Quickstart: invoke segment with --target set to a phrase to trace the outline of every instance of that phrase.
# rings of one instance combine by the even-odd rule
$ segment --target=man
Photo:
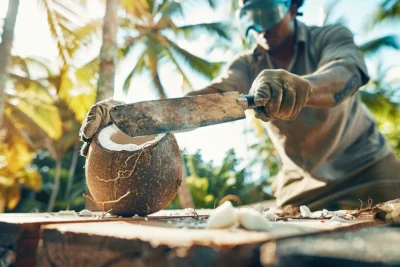
[[[298,9],[303,4],[303,0],[240,0],[240,17],[243,33],[247,36],[254,36],[258,45],[231,61],[223,75],[213,80],[209,86],[190,95],[238,91],[244,94],[254,94],[256,103],[259,107],[255,109],[257,118],[263,121],[270,137],[282,161],[282,168],[276,178],[273,187],[273,192],[277,199],[277,206],[306,204],[312,209],[351,209],[359,206],[359,199],[366,201],[369,197],[377,203],[400,197],[400,161],[396,159],[387,141],[377,129],[376,123],[372,116],[362,104],[359,97],[358,88],[366,83],[369,79],[363,56],[354,43],[352,33],[344,26],[309,27],[297,20]],[[96,104],[92,109],[82,127],[81,135],[84,141],[89,141],[101,123],[109,123],[108,109],[116,102],[107,101]]]

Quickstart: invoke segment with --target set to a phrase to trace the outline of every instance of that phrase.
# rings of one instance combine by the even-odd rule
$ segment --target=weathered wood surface
[[[129,217],[124,218],[113,216],[102,216],[103,212],[94,212],[93,216],[87,217],[75,215],[76,216],[66,215],[59,215],[59,213],[16,213],[0,214],[0,266],[9,266],[13,265],[20,266],[34,266],[40,231],[40,226],[48,224],[73,223],[90,223],[112,221],[130,221],[137,222],[144,221],[146,218],[138,217],[133,218]],[[165,218],[190,217],[190,214],[181,210],[164,210],[148,216],[149,221]],[[211,210],[199,210],[200,218],[207,216]]]
[[[204,220],[175,219],[171,220],[146,221],[138,223],[124,222],[115,222],[76,224],[48,225],[43,227],[42,240],[39,249],[38,266],[45,266],[198,266],[261,266],[259,250],[265,242],[285,239],[296,236],[301,236],[325,232],[354,230],[379,224],[376,220],[353,220],[339,225],[316,220],[310,221],[292,221],[271,223],[271,230],[267,232],[246,231],[241,229],[223,230],[216,230],[204,229],[205,225]]]
[[[260,250],[261,257],[264,266],[274,266],[287,267],[296,266],[301,267],[315,266],[334,267],[338,266],[343,267],[349,266],[356,267],[400,266],[400,228],[396,227],[376,227],[361,230],[356,232],[336,233],[328,235],[324,234],[299,238],[288,239],[281,242],[272,242],[264,245]]]

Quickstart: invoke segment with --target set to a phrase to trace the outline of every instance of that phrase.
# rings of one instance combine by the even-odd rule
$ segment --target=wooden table
[[[14,213],[0,214],[0,267],[12,263],[16,263],[17,266],[34,266],[35,264],[37,248],[40,236],[41,227],[45,225],[52,224],[77,223],[94,223],[112,221],[143,221],[145,218],[124,218],[112,216],[103,217],[103,212],[94,212],[92,217],[64,215],[60,213]],[[163,211],[153,214],[148,217],[149,220],[155,220],[165,218],[165,217],[172,218],[179,216],[182,211],[171,210],[169,211]],[[203,211],[204,214],[207,214],[211,211]]]
[[[238,229],[226,230],[212,230],[202,228],[202,222],[194,219],[184,218],[186,219],[165,220],[137,222],[126,222],[83,223],[54,225],[48,225],[43,228],[42,242],[39,248],[39,266],[178,266],[260,266],[260,248],[266,243],[295,237],[306,236],[327,232],[349,231],[380,224],[373,220],[354,220],[340,225],[317,221],[302,221],[274,222],[270,232],[257,232]]]
[[[332,223],[328,220],[295,220],[271,222],[271,230],[267,232],[246,231],[242,229],[220,230],[205,229],[206,219],[211,210],[197,210],[197,217],[181,210],[164,210],[146,218],[138,217],[129,218],[111,217],[102,217],[100,212],[91,217],[61,216],[56,213],[10,214],[0,215],[0,266],[15,263],[15,266],[169,266],[269,266],[274,264],[278,266],[294,266],[288,255],[299,255],[304,259],[319,256],[311,254],[303,240],[307,240],[308,248],[316,244],[323,244],[319,236],[326,235],[338,235],[336,239],[327,238],[324,240],[342,240],[339,236],[351,233],[363,233],[361,229],[376,229],[384,223],[371,217],[348,221],[338,224]],[[341,253],[325,252],[325,259],[341,258]],[[294,247],[305,248],[295,252]],[[346,250],[351,254],[351,247]],[[331,246],[333,252],[335,246]],[[361,261],[360,257],[356,260]]]

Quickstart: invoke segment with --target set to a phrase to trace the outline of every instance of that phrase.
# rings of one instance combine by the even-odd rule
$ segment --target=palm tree
[[[3,206],[0,205],[0,211],[3,211],[5,206],[9,209],[13,209],[18,202],[19,198],[19,185],[24,184],[29,188],[36,190],[40,190],[40,175],[28,165],[32,161],[35,149],[42,143],[43,137],[50,138],[59,138],[61,134],[61,124],[58,110],[55,108],[53,99],[46,88],[38,80],[32,80],[26,75],[18,75],[13,72],[20,65],[29,73],[29,63],[37,62],[33,59],[24,61],[18,57],[13,57],[9,69],[9,82],[13,85],[12,90],[7,90],[5,96],[4,124],[6,131],[4,142],[0,142],[0,154],[3,155],[0,166],[0,175],[6,183],[2,187],[0,198],[7,198],[3,201]]]
[[[97,91],[96,102],[108,98],[112,97],[114,93],[114,87],[115,71],[117,55],[117,45],[116,41],[118,24],[118,17],[117,13],[118,7],[118,0],[107,0],[106,9],[104,18],[103,31],[103,41],[100,53],[100,68]]]
[[[12,57],[8,75],[12,90],[7,90],[5,99],[5,127],[8,131],[5,141],[1,148],[5,155],[9,154],[16,149],[20,150],[19,158],[32,160],[32,152],[39,148],[46,148],[56,161],[56,173],[54,179],[54,189],[47,209],[51,211],[57,196],[61,165],[61,161],[64,154],[72,145],[77,152],[79,146],[78,129],[90,106],[94,103],[96,89],[93,80],[98,70],[98,60],[88,58],[88,62],[80,66],[74,65],[74,54],[79,51],[79,48],[88,44],[93,34],[93,30],[100,25],[97,21],[84,24],[80,19],[78,6],[63,7],[57,1],[43,0],[45,10],[47,14],[51,32],[55,38],[62,59],[58,73],[54,73],[47,68],[48,62],[34,58],[23,58],[16,56]],[[13,195],[17,197],[16,188],[25,179],[20,178],[16,179],[12,172],[7,169],[11,165],[2,166],[0,170],[3,177],[7,177],[8,181],[12,181],[8,191],[12,189]],[[67,185],[67,195],[71,187],[75,165],[73,161],[70,170],[70,179]],[[39,78],[32,78],[31,73],[33,69],[46,75]],[[32,173],[32,169],[26,168],[14,172],[21,173]],[[37,179],[38,175],[29,175]],[[14,206],[6,203],[9,208]],[[24,166],[30,163],[25,161]]]
[[[372,25],[375,25],[381,22],[391,20],[398,20],[400,17],[400,0],[384,0],[380,5],[378,9],[375,14],[375,15],[372,21]]]
[[[366,42],[366,43],[358,45],[360,49],[365,55],[370,56],[377,52],[381,49],[385,47],[389,48],[398,49],[400,48],[400,44],[399,44],[397,35],[386,35]],[[323,25],[336,24],[341,24],[345,25],[347,23],[346,19],[342,16],[340,16],[334,20],[332,20],[332,17],[335,12],[335,9],[341,1],[331,1],[324,7],[323,14],[322,18],[324,19],[319,23]],[[387,4],[383,5],[382,3],[380,10],[383,9],[383,6],[387,6]],[[390,11],[385,9],[387,13],[391,13]],[[393,5],[392,8],[396,8],[396,5]],[[394,2],[389,0],[384,2]],[[396,2],[398,2],[400,6],[400,0]]]
[[[20,0],[9,0],[8,8],[7,13],[4,24],[3,32],[0,45],[0,129],[3,129],[3,121],[5,105],[4,102],[5,90],[7,79],[7,68],[11,60],[11,50],[14,37],[14,31],[18,12],[19,4]],[[0,138],[4,134],[0,133]]]
[[[46,67],[45,63],[37,59],[14,57],[9,74],[11,83],[15,89],[6,93],[6,110],[5,115],[6,126],[11,136],[16,135],[22,137],[16,140],[20,143],[12,143],[13,138],[6,141],[10,148],[21,146],[20,142],[25,142],[29,148],[29,153],[44,148],[48,150],[56,163],[56,172],[54,176],[54,189],[47,209],[52,210],[57,196],[61,167],[61,163],[64,153],[73,146],[77,152],[80,144],[78,134],[80,124],[86,114],[88,105],[82,105],[81,99],[91,98],[93,104],[95,95],[95,83],[91,81],[98,71],[98,65],[91,62],[79,68],[74,72],[70,71],[54,73]],[[76,162],[72,161],[69,178],[65,195],[69,195],[76,166]],[[29,71],[34,63],[37,71],[41,69],[41,73],[48,73],[43,77],[33,79],[29,75]],[[90,95],[79,93],[79,90],[86,91]],[[50,92],[58,92],[54,96]],[[21,125],[16,129],[14,125]],[[73,159],[77,161],[77,157]]]
[[[230,38],[225,24],[218,22],[180,25],[174,21],[174,18],[181,21],[184,15],[185,5],[191,1],[180,1],[166,0],[160,1],[146,0],[140,12],[128,15],[122,19],[121,28],[130,33],[130,36],[125,38],[125,42],[120,52],[120,57],[129,58],[131,52],[139,49],[140,53],[124,83],[124,90],[129,90],[132,78],[141,73],[145,72],[149,74],[155,90],[160,98],[166,98],[167,96],[164,87],[160,78],[160,70],[166,61],[173,63],[177,71],[183,77],[183,86],[190,90],[194,89],[184,69],[184,65],[188,66],[190,70],[206,78],[212,78],[219,70],[222,64],[218,62],[210,62],[184,49],[177,44],[176,40],[180,37],[185,37],[189,39],[198,37],[198,34],[203,32],[226,40]]]

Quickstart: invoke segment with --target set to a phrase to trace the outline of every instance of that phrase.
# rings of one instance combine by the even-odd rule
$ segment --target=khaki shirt
[[[334,182],[350,178],[388,154],[391,150],[385,138],[377,130],[376,123],[372,115],[363,105],[357,92],[333,108],[303,108],[296,120],[292,121],[275,120],[264,124],[271,139],[282,161],[282,168],[276,178],[273,187],[273,192],[277,199],[277,205],[289,204],[300,198],[306,202],[307,194]],[[340,25],[327,26],[323,27],[307,26],[301,22],[296,20],[295,56],[286,71],[299,75],[311,74],[326,64],[339,59],[345,60],[357,66],[362,77],[362,83],[365,84],[369,79],[363,56],[354,42],[352,33],[345,27]],[[238,56],[229,63],[225,72],[208,86],[223,91],[238,91],[244,94],[248,93],[255,78],[263,69],[274,69],[268,51],[259,46]]]

